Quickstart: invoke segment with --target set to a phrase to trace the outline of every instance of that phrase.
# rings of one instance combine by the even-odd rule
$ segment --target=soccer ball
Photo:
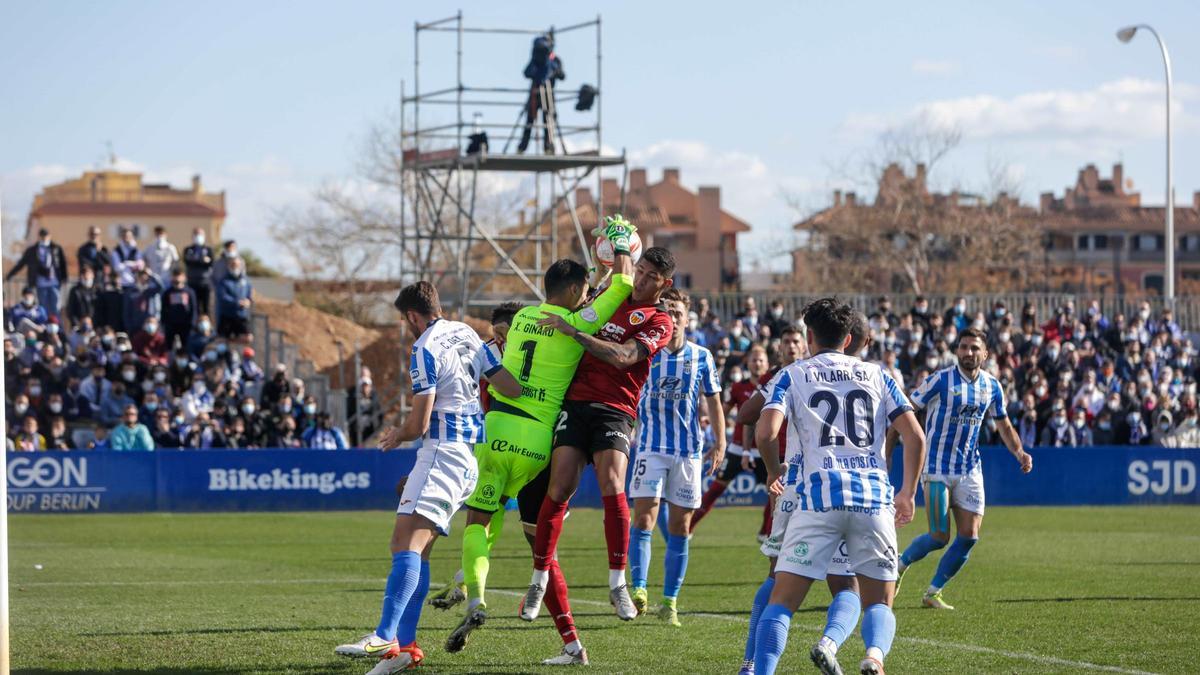
[[[614,253],[612,244],[607,238],[599,237],[596,243],[596,256],[599,263],[607,267],[612,267],[614,260]],[[642,253],[642,243],[639,235],[635,232],[631,237],[630,255],[633,263],[637,263]]]

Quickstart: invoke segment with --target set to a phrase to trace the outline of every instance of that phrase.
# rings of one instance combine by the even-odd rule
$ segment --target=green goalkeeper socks
[[[468,599],[483,599],[489,565],[488,557],[490,548],[487,529],[482,525],[469,525],[464,529],[462,556],[462,566]]]
[[[487,543],[489,552],[498,540],[503,529],[505,512],[503,506],[495,512],[494,512],[487,527]]]

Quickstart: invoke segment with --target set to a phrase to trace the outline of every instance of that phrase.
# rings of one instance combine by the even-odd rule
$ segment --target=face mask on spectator
[[[1139,317],[1144,321],[1149,320],[1151,313],[1149,309],[1143,309],[1139,311]]]
[[[29,407],[28,404],[22,403],[15,403],[14,406],[14,411],[17,416],[24,415],[27,411]]]
[[[277,407],[281,413],[289,413],[291,409],[290,405],[282,401]]]
[[[312,415],[316,413],[316,404],[307,404],[303,407],[305,414]]]
[[[731,381],[735,383],[741,382],[743,379],[743,373],[739,370],[731,371],[730,376]]]
[[[185,367],[189,364],[189,360],[185,357],[179,357],[175,359],[176,365],[181,368]]]
[[[198,395],[202,395],[206,392],[207,388],[204,381],[197,381],[193,383],[192,388],[192,392]]]
[[[1031,343],[1036,347],[1040,346],[1042,344],[1043,338],[1041,335],[1035,334],[1030,339]]]
[[[185,417],[181,414],[177,414],[173,419],[173,423],[178,426],[182,426],[185,422]]]
[[[165,382],[166,378],[166,373],[163,371],[157,371],[153,373],[153,379],[155,383],[161,383]]]
[[[736,338],[742,336],[742,329],[740,326],[736,326],[730,330],[730,335]]]
[[[52,335],[58,334],[60,330],[60,325],[55,323],[51,323],[46,326],[47,331]]]
[[[147,321],[144,326],[145,331],[149,334],[153,334],[157,332],[158,324],[154,321]]]
[[[242,406],[242,410],[244,414],[248,415],[252,415],[255,413],[256,409],[255,405],[251,403],[247,403]]]
[[[1044,386],[1039,386],[1035,389],[1035,393],[1038,398],[1042,398],[1046,396],[1048,392],[1048,387]]]
[[[61,402],[56,401],[49,403],[49,409],[52,413],[57,414],[62,413],[63,406]]]
[[[41,386],[35,386],[37,385],[29,387],[29,395],[34,398],[38,397],[42,394],[42,390]]]
[[[1111,430],[1112,426],[1111,421],[1107,420],[1103,420],[1098,422],[1098,428],[1102,430],[1107,431]]]
[[[122,379],[127,382],[133,382],[136,377],[136,369],[122,369],[121,374]]]
[[[159,406],[158,402],[152,402],[146,402],[144,405],[147,410],[152,412],[157,410]]]
[[[207,320],[199,322],[198,327],[202,333],[206,333],[210,331],[212,326],[209,321]]]
[[[218,354],[223,354],[227,352],[228,346],[224,343],[218,343],[215,348]]]
[[[1064,415],[1056,415],[1052,418],[1052,422],[1054,426],[1059,427],[1065,426],[1067,422],[1067,417]]]
[[[31,295],[27,295],[22,297],[22,304],[28,307],[33,307],[36,302],[36,297]]]
[[[1050,348],[1046,350],[1046,356],[1051,360],[1057,360],[1060,354],[1060,350],[1056,348]]]
[[[1086,418],[1076,418],[1074,421],[1074,426],[1078,429],[1083,429],[1086,425]]]
[[[929,356],[926,360],[926,365],[927,369],[932,370],[936,369],[939,364],[938,358],[934,356]]]

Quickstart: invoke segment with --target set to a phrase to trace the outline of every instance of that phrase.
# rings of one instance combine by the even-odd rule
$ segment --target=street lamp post
[[[1168,308],[1175,305],[1175,259],[1174,214],[1174,196],[1172,160],[1171,93],[1172,82],[1171,65],[1166,45],[1154,28],[1146,24],[1138,24],[1123,28],[1117,32],[1118,39],[1124,43],[1129,43],[1139,29],[1144,29],[1153,35],[1160,48],[1165,68],[1166,88],[1166,207],[1165,211],[1166,245],[1166,263],[1165,294]]]

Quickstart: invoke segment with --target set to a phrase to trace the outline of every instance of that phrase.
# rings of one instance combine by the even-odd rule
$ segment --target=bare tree
[[[861,201],[855,191],[835,198],[835,204],[804,219],[808,240],[797,256],[798,276],[822,287],[857,292],[904,291],[916,293],[994,290],[996,284],[1024,284],[1028,266],[1038,259],[1039,238],[1029,236],[1022,226],[1023,208],[1011,196],[1011,172],[1000,163],[988,167],[988,185],[981,191],[967,191],[956,185],[941,193],[930,190],[931,173],[961,143],[961,131],[921,120],[884,133],[862,164],[858,182],[874,181],[876,188],[873,202]]]

